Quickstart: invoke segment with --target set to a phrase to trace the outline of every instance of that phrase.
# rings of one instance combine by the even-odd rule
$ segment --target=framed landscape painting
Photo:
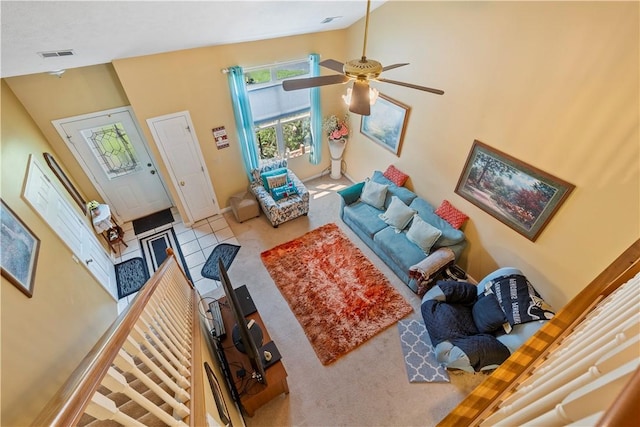
[[[474,142],[456,187],[455,192],[478,207],[529,239],[535,241],[573,189],[573,185],[476,140]]]
[[[1,266],[1,274],[27,296],[32,298],[33,292],[33,286],[38,253],[40,241],[31,231],[2,200],[0,210],[0,214],[1,236],[0,240]]]
[[[403,139],[410,108],[407,106],[380,93],[375,104],[371,106],[371,114],[368,116],[362,116],[361,123],[360,132],[367,137],[395,154],[399,156],[400,147]]]

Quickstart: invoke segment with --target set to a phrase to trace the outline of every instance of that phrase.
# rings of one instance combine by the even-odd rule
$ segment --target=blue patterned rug
[[[228,271],[228,269],[239,250],[240,246],[224,243],[220,243],[212,251],[204,265],[201,271],[201,276],[215,280],[220,280],[218,273],[218,260],[221,258],[225,267]]]
[[[144,259],[147,263],[149,272],[155,272],[162,263],[167,257],[166,248],[172,248],[178,260],[182,263],[183,269],[189,280],[192,280],[191,276],[176,236],[174,229],[171,227],[149,236],[139,239],[140,244]]]
[[[398,326],[405,363],[408,376],[409,382],[450,382],[449,376],[445,367],[437,362],[435,352],[428,333],[423,322],[415,320],[399,320]]]
[[[150,278],[146,263],[142,258],[137,257],[115,265],[118,299],[120,299],[138,291]]]

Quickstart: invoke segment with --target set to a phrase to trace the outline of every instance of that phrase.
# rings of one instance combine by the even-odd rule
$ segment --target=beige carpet
[[[420,319],[420,300],[339,218],[340,197],[334,192],[351,184],[347,179],[333,180],[326,176],[306,183],[311,193],[310,214],[285,223],[274,229],[264,215],[241,224],[236,222],[231,214],[225,216],[242,247],[229,270],[230,277],[235,286],[247,285],[271,335],[280,350],[288,376],[290,394],[279,396],[258,410],[252,418],[246,417],[248,427],[259,426],[434,426],[486,377],[481,374],[467,374],[451,375],[451,383],[408,383],[397,327],[388,328],[327,367],[321,364],[299,323],[261,261],[260,253],[277,245],[287,242],[327,223],[335,222],[346,235],[388,279],[413,307],[415,311],[406,318]]]

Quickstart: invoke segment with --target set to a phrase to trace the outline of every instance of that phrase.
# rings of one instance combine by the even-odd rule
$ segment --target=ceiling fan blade
[[[351,97],[351,101],[349,107],[349,111],[361,115],[366,116],[370,115],[369,83],[365,80],[355,80],[353,85]]]
[[[322,67],[328,68],[339,73],[343,73],[344,71],[344,64],[341,62],[332,59],[328,59],[323,61],[318,65],[324,66]]]
[[[444,91],[437,89],[430,88],[418,85],[403,82],[392,80],[382,78],[378,78],[377,81],[394,84],[407,87],[424,91],[429,92],[440,95],[444,95]]]
[[[328,85],[344,83],[350,80],[346,75],[331,75],[329,76],[324,76],[305,78],[286,80],[282,82],[284,91],[289,91],[321,86]]]
[[[404,66],[409,65],[409,63],[396,63],[398,64],[394,64],[387,66],[383,67],[383,69],[381,70],[385,71],[396,68]]]

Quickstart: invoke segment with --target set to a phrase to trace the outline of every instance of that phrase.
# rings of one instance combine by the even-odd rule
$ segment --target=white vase
[[[344,150],[346,146],[346,140],[344,139],[336,140],[328,139],[331,159],[331,172],[330,177],[333,179],[340,179],[342,175],[341,172],[341,163]]]

